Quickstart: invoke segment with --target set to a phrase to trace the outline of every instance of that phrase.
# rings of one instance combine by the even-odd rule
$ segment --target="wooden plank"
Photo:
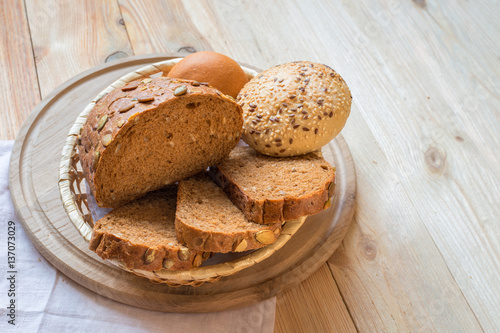
[[[494,17],[498,15],[498,7],[491,2],[481,3],[481,9],[463,4],[441,7],[428,3],[423,9],[410,3],[397,4],[393,9],[367,2],[357,5],[349,4],[342,7],[345,14],[339,16],[340,23],[359,27],[359,38],[367,43],[361,46],[352,45],[351,59],[357,59],[356,66],[357,78],[353,83],[360,92],[356,101],[362,114],[387,160],[387,170],[393,170],[403,194],[407,197],[446,264],[441,270],[448,269],[483,330],[492,331],[500,326],[500,318],[496,309],[500,308],[500,252],[498,219],[500,215],[500,190],[498,102],[499,98],[498,85],[499,69],[497,56],[500,50],[496,38],[500,27]],[[446,307],[440,310],[445,313],[450,311],[438,292],[426,307],[430,308],[435,303]],[[327,26],[319,24],[318,31]],[[454,317],[461,318],[458,310]]]
[[[132,55],[132,50],[130,46],[119,8],[115,0],[99,0],[79,1],[71,3],[59,0],[26,0],[26,6],[32,34],[32,39],[41,92],[43,97],[47,96],[54,88],[77,74],[98,64]]]
[[[0,140],[14,139],[18,132],[21,125],[36,104],[40,99],[40,94],[37,81],[35,65],[32,52],[30,34],[23,2],[22,0],[13,1],[3,0],[0,3],[0,23],[0,65],[0,109]]]
[[[332,275],[326,264],[325,264],[299,286],[277,296],[277,301],[275,327],[275,332],[356,332],[356,329],[337,287]],[[291,306],[296,304],[301,304],[301,307]]]
[[[397,175],[371,134],[357,107],[355,107],[344,133],[351,138],[350,144],[357,170],[358,194],[355,221],[349,230],[341,246],[329,261],[335,279],[358,329],[364,332],[436,331],[467,332],[481,331],[481,327],[455,280],[418,211],[412,203],[413,199],[405,192]]]
[[[196,51],[209,50],[211,49],[210,45],[206,42],[203,35],[196,29],[189,12],[184,7],[182,2],[178,0],[170,1],[157,1],[149,2],[146,6],[142,0],[118,0],[133,50],[135,54],[158,53],[191,53]],[[202,10],[198,7],[197,11]]]

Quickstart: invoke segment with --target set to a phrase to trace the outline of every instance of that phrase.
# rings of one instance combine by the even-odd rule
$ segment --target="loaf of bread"
[[[242,110],[233,99],[212,88],[198,82],[161,77],[133,81],[121,88],[117,88],[98,101],[90,113],[82,130],[78,147],[84,175],[88,182],[99,206],[104,207],[117,207],[142,195],[200,172],[228,155],[240,138],[242,127]]]
[[[176,238],[174,225],[176,206],[176,189],[173,185],[164,189],[156,191],[113,210],[95,224],[89,248],[104,259],[113,259],[120,260],[130,269],[137,269],[149,271],[154,271],[162,269],[173,270],[184,270],[200,266],[203,261],[209,257],[211,253],[206,253],[189,249],[179,243]]]
[[[335,169],[317,153],[313,153],[292,157],[272,157],[260,154],[251,147],[236,147],[228,157],[210,169],[210,174],[217,184],[222,187],[231,200],[243,213],[248,220],[264,224],[296,219],[303,216],[315,214],[330,206],[330,199],[334,191]]]
[[[175,226],[177,238],[181,243],[188,247],[199,251],[220,252],[224,253],[231,252],[238,252],[260,248],[276,241],[281,232],[281,222],[267,225],[258,224],[248,221],[243,214],[230,200],[220,187],[215,184],[207,174],[203,173],[181,181],[179,185]]]

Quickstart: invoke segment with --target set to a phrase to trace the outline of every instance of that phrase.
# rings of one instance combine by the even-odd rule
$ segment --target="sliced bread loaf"
[[[198,82],[161,77],[134,81],[123,87],[113,90],[99,101],[91,111],[83,127],[78,147],[84,175],[88,182],[99,206],[113,208],[139,197],[147,193],[199,172],[226,157],[239,140],[242,128],[242,111],[240,106],[231,98],[212,88]]]
[[[210,169],[210,174],[217,184],[222,187],[231,200],[243,213],[247,219],[256,223],[275,223],[279,221],[293,220],[303,216],[316,214],[329,206],[330,202],[329,198],[334,194],[335,169],[317,153],[313,153],[292,157],[272,157],[261,154],[249,147],[236,147],[228,157]]]
[[[201,251],[220,252],[224,253],[231,252],[238,252],[260,248],[276,241],[281,232],[281,222],[267,225],[258,224],[248,221],[237,207],[233,205],[222,189],[215,184],[206,173],[202,173],[179,182],[175,227],[178,240],[187,247]]]
[[[176,188],[172,186],[163,190],[152,192],[145,196],[113,210],[95,224],[89,248],[104,259],[115,259],[123,261],[128,268],[150,271],[163,269],[174,270],[186,270],[200,265],[211,254],[189,249],[182,245],[176,240],[174,223],[176,206]]]

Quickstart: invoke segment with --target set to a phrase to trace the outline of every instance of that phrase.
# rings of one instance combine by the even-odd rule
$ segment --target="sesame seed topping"
[[[310,131],[310,129],[306,127],[302,127],[303,130],[306,131]]]
[[[289,117],[295,117],[295,114],[288,114]]]
[[[284,81],[284,79],[282,78],[278,80],[278,83],[280,83]]]
[[[318,129],[317,127],[314,131],[315,134],[318,134]]]
[[[249,107],[252,108],[256,108],[257,106],[257,105],[253,103],[249,103]]]
[[[294,143],[293,142],[293,138],[290,138],[289,141],[290,144]]]
[[[255,116],[260,119],[262,118],[262,115],[261,116],[260,114]]]
[[[279,142],[283,141],[279,138],[278,138],[273,141],[277,142]]]
[[[303,106],[303,104],[299,104],[298,103],[297,108],[302,108]]]
[[[288,103],[283,102],[282,105],[285,107],[289,106],[286,104]]]
[[[331,119],[333,117],[333,111],[329,113],[328,115]]]
[[[301,112],[302,114],[306,114],[309,113],[305,110],[302,110]]]
[[[301,118],[305,119],[308,119],[308,115],[305,115]]]
[[[296,98],[296,96],[294,95],[290,95],[289,98],[292,99]]]
[[[285,152],[287,150],[285,149],[281,149],[280,152],[281,153]]]
[[[249,134],[254,134],[255,133],[255,129],[254,131],[253,129],[249,131]]]
[[[282,145],[282,143],[277,143],[276,145],[277,147],[281,147]]]
[[[295,129],[301,126],[298,124],[297,124],[293,126],[293,129]]]
[[[297,108],[291,108],[290,110],[295,112],[296,110],[297,112]]]
[[[268,129],[266,129],[264,133],[267,134],[269,134],[270,130]]]
[[[318,119],[321,120],[322,120],[322,118],[319,114],[318,116]]]
[[[305,73],[301,72],[302,73],[298,73],[300,74],[298,75],[305,76]]]
[[[266,144],[265,147],[270,148],[271,146],[272,145]]]

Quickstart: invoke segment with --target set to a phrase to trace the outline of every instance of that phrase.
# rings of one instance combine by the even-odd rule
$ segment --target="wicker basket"
[[[63,148],[60,166],[59,187],[64,207],[72,222],[86,241],[89,242],[91,237],[94,223],[88,202],[89,196],[87,192],[78,153],[76,147],[77,137],[90,112],[98,100],[117,87],[123,86],[129,82],[140,78],[160,76],[166,74],[181,58],[175,58],[146,66],[124,76],[105,89],[89,104],[77,118],[68,135]],[[154,271],[133,270],[128,268],[120,260],[108,260],[113,264],[131,273],[147,278],[153,282],[167,284],[171,286],[179,286],[184,285],[197,286],[207,282],[216,282],[223,276],[229,276],[266,259],[283,246],[304,222],[305,218],[286,222],[283,227],[282,233],[276,242],[265,247],[246,254],[236,259],[212,265],[195,268],[185,271],[170,271],[166,270]],[[254,70],[242,67],[250,79],[258,73]]]

